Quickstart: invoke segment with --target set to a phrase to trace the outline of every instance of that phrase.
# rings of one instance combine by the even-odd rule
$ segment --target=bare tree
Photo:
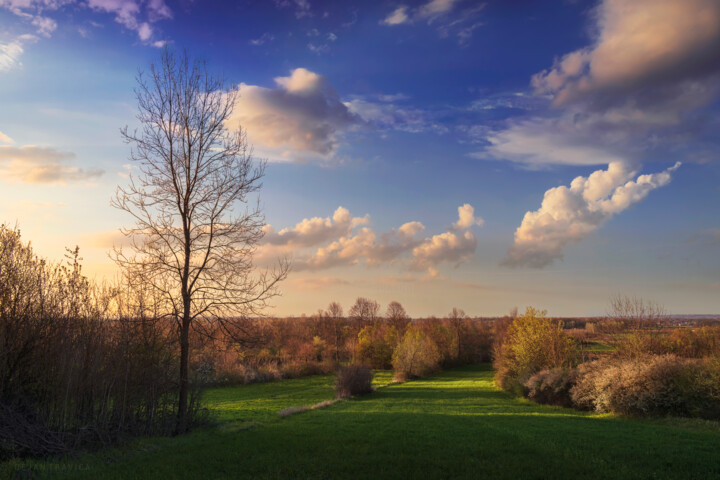
[[[658,303],[640,298],[617,294],[610,298],[610,304],[607,315],[609,319],[622,322],[627,327],[637,329],[641,329],[654,326],[666,315],[664,308]]]
[[[409,316],[403,306],[398,301],[393,301],[388,304],[385,316],[389,324],[395,327],[400,336],[403,332],[410,320]]]
[[[127,254],[121,249],[115,249],[115,259],[133,282],[160,293],[165,301],[165,314],[176,319],[180,341],[180,370],[177,433],[187,430],[187,416],[189,381],[189,338],[191,325],[196,332],[213,319],[229,333],[233,333],[239,324],[237,320],[257,316],[270,298],[277,294],[276,284],[287,275],[288,263],[282,262],[274,269],[256,273],[252,261],[253,252],[263,233],[264,219],[258,201],[250,205],[261,186],[265,163],[255,159],[244,130],[229,131],[226,125],[237,99],[237,89],[225,90],[224,80],[209,74],[204,62],[190,59],[187,51],[179,54],[165,48],[158,64],[152,63],[149,74],[139,73],[136,91],[140,129],[130,132],[126,126],[121,132],[126,142],[132,145],[131,157],[140,173],[130,176],[128,187],[118,187],[112,205],[131,214],[136,226],[121,230],[130,240],[132,254]]]
[[[462,348],[462,332],[467,316],[464,310],[454,307],[447,317],[455,336],[456,350],[456,356],[458,359],[462,358],[463,353]]]
[[[325,315],[332,321],[332,332],[334,347],[335,362],[339,364],[340,360],[340,356],[346,332],[345,324],[345,320],[343,316],[343,308],[338,302],[331,302],[328,307]]]

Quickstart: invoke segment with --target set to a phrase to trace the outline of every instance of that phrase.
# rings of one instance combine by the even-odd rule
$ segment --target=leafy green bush
[[[524,385],[532,375],[544,369],[566,367],[572,366],[577,357],[577,347],[575,342],[564,333],[562,322],[557,322],[547,317],[545,311],[540,311],[532,307],[528,307],[525,314],[514,319],[504,335],[501,343],[496,344],[493,364],[496,370],[495,383],[505,390],[520,396],[524,391]]]
[[[412,326],[407,329],[403,338],[394,351],[393,356],[392,364],[395,371],[395,378],[401,382],[410,378],[417,378],[422,377],[438,369],[441,358],[437,347],[433,341],[428,337],[422,329]]]

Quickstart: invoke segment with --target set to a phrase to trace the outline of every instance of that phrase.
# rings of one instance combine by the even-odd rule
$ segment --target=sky
[[[268,160],[260,198],[267,224],[264,237],[254,256],[259,270],[287,255],[293,266],[269,315],[310,314],[336,300],[348,309],[357,297],[401,302],[411,316],[446,315],[454,306],[476,316],[495,316],[532,304],[555,316],[603,315],[613,294],[625,294],[654,301],[676,314],[720,314],[720,3],[716,0],[485,1],[451,0],[364,2],[305,0],[244,1],[142,0],[0,0],[0,223],[18,226],[40,255],[61,262],[66,247],[79,246],[86,274],[100,280],[118,275],[108,250],[124,241],[118,230],[133,223],[127,214],[110,207],[110,198],[134,168],[119,128],[137,126],[136,75],[160,58],[161,48],[186,49],[240,94],[227,128],[244,127],[257,157]]]

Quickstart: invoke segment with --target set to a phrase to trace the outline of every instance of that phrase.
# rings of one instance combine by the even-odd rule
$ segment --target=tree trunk
[[[175,434],[182,434],[186,432],[187,428],[188,395],[189,391],[189,329],[190,321],[188,308],[183,315],[180,338],[180,375],[179,396],[177,421]]]

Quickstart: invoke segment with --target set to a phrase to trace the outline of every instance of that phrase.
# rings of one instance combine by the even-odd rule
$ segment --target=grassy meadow
[[[369,396],[340,401],[324,408],[306,411],[283,418],[277,413],[288,407],[310,405],[333,398],[333,376],[319,376],[279,382],[212,389],[204,394],[214,425],[180,437],[141,439],[126,446],[78,456],[72,459],[14,460],[0,467],[3,476],[26,478],[142,479],[197,478],[220,479],[229,478],[496,478],[521,479],[640,478],[720,478],[720,428],[712,422],[668,419],[631,420],[536,404],[511,397],[494,386],[492,369],[485,365],[450,370],[424,379],[399,384],[391,383],[390,372],[378,372],[374,381],[379,390]]]

